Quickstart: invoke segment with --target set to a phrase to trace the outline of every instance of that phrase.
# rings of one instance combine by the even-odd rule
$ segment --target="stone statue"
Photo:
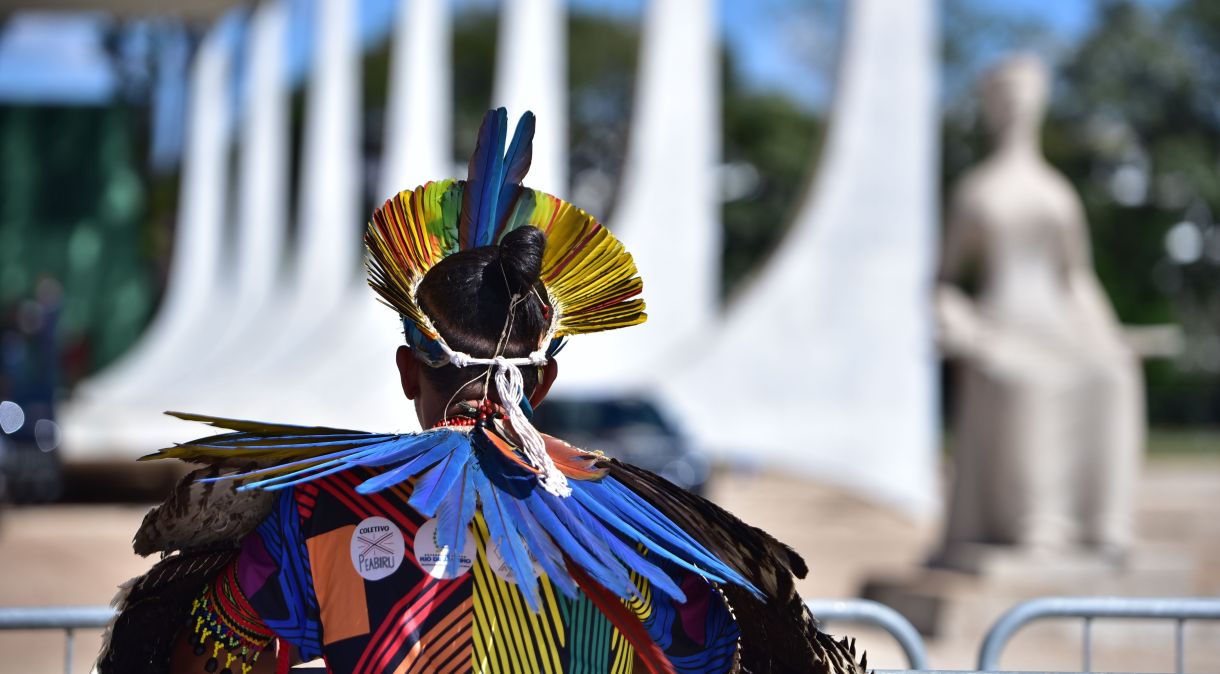
[[[1064,550],[1082,545],[1110,553],[1120,553],[1131,541],[1133,488],[1141,460],[1144,435],[1143,389],[1138,357],[1124,341],[1120,324],[1092,268],[1087,225],[1081,202],[1066,179],[1047,162],[1041,153],[1039,131],[1049,92],[1049,78],[1040,61],[1021,55],[1002,63],[984,79],[981,110],[995,144],[990,156],[960,179],[950,203],[936,306],[942,349],[960,363],[955,416],[955,475],[943,556],[962,543],[1002,544],[1042,551]],[[978,291],[971,298],[957,284],[969,275]]]

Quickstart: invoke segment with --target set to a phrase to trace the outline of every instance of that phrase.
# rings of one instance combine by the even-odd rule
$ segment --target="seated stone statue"
[[[981,111],[995,142],[992,154],[962,178],[951,196],[937,302],[942,346],[948,356],[959,361],[955,416],[955,477],[945,539],[946,550],[959,543],[1005,544],[1045,550],[1061,550],[1081,545],[1114,552],[1124,550],[1132,536],[1132,498],[1144,440],[1143,386],[1137,354],[1123,341],[1120,325],[1092,267],[1087,225],[1081,202],[1069,182],[1042,157],[1039,133],[1049,91],[1048,73],[1036,59],[1020,55],[1000,65],[984,79]],[[969,272],[978,290],[972,298],[958,285]]]

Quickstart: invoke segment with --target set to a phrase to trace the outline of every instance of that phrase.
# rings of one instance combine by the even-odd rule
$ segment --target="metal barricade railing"
[[[74,640],[74,631],[78,629],[99,628],[105,627],[114,614],[114,610],[106,606],[83,606],[79,607],[0,607],[0,630],[63,630],[65,638],[64,672],[70,674],[72,667]]]
[[[1083,672],[1090,672],[1092,663],[1092,621],[1097,618],[1175,620],[1175,671],[1181,674],[1184,670],[1184,623],[1188,620],[1220,620],[1220,598],[1130,598],[1108,597],[1049,597],[1026,601],[1015,606],[998,619],[988,632],[980,649],[978,670],[997,670],[1002,649],[1018,630],[1032,621],[1048,618],[1079,618],[1083,620],[1082,648]]]
[[[818,619],[825,622],[847,622],[877,626],[892,635],[904,652],[912,669],[925,669],[927,665],[926,649],[918,632],[909,622],[894,610],[880,603],[868,600],[812,600],[805,603]],[[72,667],[74,629],[103,628],[114,615],[113,609],[102,606],[85,607],[0,607],[0,630],[34,630],[57,629],[65,632],[65,672],[70,672]]]
[[[906,618],[890,607],[875,601],[860,599],[849,600],[809,600],[805,602],[815,617],[822,622],[846,622],[876,626],[888,632],[897,642],[902,649],[912,670],[922,670],[928,667],[925,645],[918,631]]]

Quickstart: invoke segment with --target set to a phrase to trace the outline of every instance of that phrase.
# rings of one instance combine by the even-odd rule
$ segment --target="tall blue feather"
[[[547,576],[566,597],[575,598],[578,592],[578,587],[567,572],[562,553],[531,512],[520,499],[511,499],[506,504],[511,509],[519,530],[533,554]]]
[[[537,489],[531,496],[529,502],[531,509],[567,554],[603,587],[621,597],[630,597],[636,590],[626,570],[601,541],[596,538],[582,521],[588,512],[565,506],[570,499],[559,502],[559,498]]]
[[[420,477],[414,486],[408,502],[415,510],[428,517],[434,516],[441,501],[450,491],[462,475],[469,456],[469,450],[465,451],[453,451],[425,474]]]
[[[635,540],[662,557],[689,570],[719,582],[725,582],[726,578],[709,568],[703,568],[671,550],[671,548],[678,548],[689,554],[693,551],[679,539],[649,526],[640,520],[629,521],[620,515],[621,511],[616,512],[586,491],[579,489],[573,489],[573,497],[588,508],[599,518],[631,539]],[[699,559],[703,555],[691,555],[708,567],[707,559]],[[717,562],[716,566],[724,567]]]
[[[406,460],[398,466],[379,475],[372,477],[356,487],[357,492],[364,494],[370,494],[393,486],[405,481],[418,474],[428,467],[438,462],[449,454],[462,451],[469,452],[469,443],[463,438],[458,438],[448,435],[434,445]]]
[[[591,528],[598,537],[603,540],[616,557],[629,569],[638,573],[652,583],[654,587],[660,589],[680,602],[685,602],[685,594],[669,575],[665,573],[658,567],[643,556],[632,546],[627,544],[616,534],[608,530],[600,521],[593,519]]]
[[[487,526],[490,539],[498,548],[531,610],[537,611],[539,606],[538,585],[533,569],[532,561],[522,542],[510,513],[504,506],[503,500],[513,498],[497,490],[480,470],[472,474],[481,505],[481,511]]]
[[[535,132],[536,119],[532,112],[527,111],[520,117],[504,161],[505,168],[502,184],[499,192],[494,220],[496,230],[495,235],[496,242],[503,232],[521,189],[521,185],[530,167],[532,160],[532,143]]]
[[[437,540],[439,545],[451,549],[447,560],[446,577],[455,577],[459,571],[458,565],[464,549],[470,522],[474,515],[476,504],[476,491],[470,471],[478,470],[477,463],[467,458],[463,464],[460,477],[453,485],[437,509]]]
[[[479,132],[475,150],[470,159],[459,221],[459,246],[462,250],[492,244],[495,227],[493,219],[504,175],[504,151],[507,122],[507,112],[503,107],[486,112]]]
[[[642,531],[649,542],[672,545],[674,550],[667,554],[660,550],[653,550],[665,558],[676,556],[678,565],[690,568],[692,563],[701,565],[702,569],[691,569],[714,579],[738,585],[761,597],[761,591],[735,570],[728,566],[644,499],[614,479],[608,477],[599,482],[582,482],[577,484],[582,488],[582,502],[589,502],[611,526],[617,526],[610,520],[617,519],[619,524]],[[655,549],[646,543],[646,548]]]

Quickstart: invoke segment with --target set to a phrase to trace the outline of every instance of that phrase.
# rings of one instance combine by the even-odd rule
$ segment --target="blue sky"
[[[826,104],[837,47],[843,0],[719,0],[717,9],[721,32],[743,77],[756,88],[780,90],[815,108]],[[19,14],[5,24],[0,41],[0,101],[50,101],[82,103],[106,99],[117,84],[100,48],[99,29],[109,21],[102,15],[77,15],[73,17]],[[974,0],[972,5],[985,12],[1039,20],[1060,44],[1071,44],[1092,26],[1097,10],[1098,0]],[[285,0],[293,6],[293,44],[290,62],[295,75],[300,76],[309,62],[311,9],[314,0]],[[400,0],[359,0],[360,30],[367,43],[385,38]],[[645,0],[568,0],[574,11],[601,13],[627,20],[639,20]],[[497,0],[454,0],[455,12],[474,7],[496,7]],[[1145,4],[1161,7],[1174,0],[1141,0]]]

